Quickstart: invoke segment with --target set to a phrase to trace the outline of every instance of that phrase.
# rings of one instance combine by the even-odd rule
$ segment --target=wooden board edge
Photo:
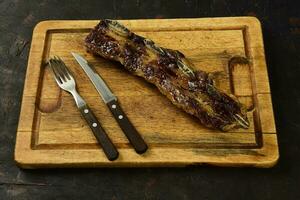
[[[248,50],[250,51],[245,53],[249,55],[247,55],[250,59],[252,63],[253,67],[254,81],[255,79],[256,85],[256,92],[257,94],[264,93],[271,93],[269,82],[268,71],[266,62],[265,57],[264,43],[262,29],[262,25],[258,18],[254,17],[250,17],[248,18],[247,19],[247,30],[244,35],[245,39],[245,44],[249,44]]]
[[[15,162],[19,167],[27,169],[46,168],[84,168],[82,167],[97,168],[136,167],[178,167],[197,166],[206,165],[226,167],[246,167],[269,168],[274,166],[279,161],[279,154],[277,142],[277,138],[275,134],[267,134],[263,136],[265,137],[263,148],[254,150],[250,150],[257,155],[261,154],[260,158],[258,158],[254,155],[240,155],[244,151],[248,151],[241,149],[237,150],[238,155],[230,154],[231,150],[227,150],[229,155],[223,156],[224,149],[219,150],[215,149],[208,150],[211,152],[203,150],[195,150],[200,152],[195,156],[195,152],[175,149],[157,149],[153,150],[156,155],[155,159],[147,160],[143,160],[143,155],[138,155],[131,149],[120,149],[120,156],[125,155],[134,159],[128,160],[108,162],[102,154],[101,152],[82,150],[70,151],[62,153],[56,150],[51,150],[49,155],[54,155],[53,157],[49,157],[45,151],[41,150],[35,150],[28,148],[16,148],[14,155]],[[183,159],[179,160],[168,158],[166,151],[171,151],[178,155],[183,153],[187,156],[193,155],[196,157],[189,159]],[[75,158],[84,154],[83,157],[92,153],[94,158],[97,156],[95,153],[101,156],[101,159],[98,161],[94,159],[86,159],[83,161]],[[208,155],[201,158],[202,153],[209,153]],[[159,153],[166,153],[159,158]],[[28,132],[22,132],[19,134],[28,134]],[[215,156],[210,155],[213,153],[217,154]],[[223,155],[217,155],[221,152]],[[44,158],[48,156],[47,160]]]
[[[196,26],[206,24],[205,21],[212,20],[212,23],[209,23],[209,27],[222,27],[224,23],[228,24],[234,22],[238,26],[242,26],[246,24],[248,25],[252,25],[256,27],[261,27],[261,24],[258,18],[251,16],[237,16],[233,17],[218,17],[196,18],[184,18],[162,19],[117,19],[115,20],[127,26],[131,26],[142,21],[152,22],[158,22],[156,21],[164,22],[160,24],[168,23],[172,24],[175,21],[183,26],[189,26],[189,24],[185,24],[185,22],[194,22]],[[90,20],[46,20],[38,22],[34,28],[34,32],[43,32],[49,30],[57,29],[80,28],[91,28],[95,26],[101,19],[94,19]],[[145,25],[148,29],[151,25],[151,23],[146,23]],[[158,24],[156,23],[156,25],[160,25]]]
[[[36,69],[34,69],[34,63],[36,62],[32,62],[30,58],[37,52],[34,51],[42,50],[37,46],[35,45],[42,41],[42,45],[44,45],[46,34],[46,29],[42,30],[42,23],[38,23],[34,28],[33,30],[33,34],[30,49],[28,58],[24,84],[22,96],[21,101],[20,111],[16,135],[16,141],[14,151],[15,149],[14,155],[17,160],[16,161],[21,159],[18,157],[20,153],[18,149],[23,145],[26,145],[26,147],[30,148],[31,144],[31,142],[25,143],[26,144],[21,144],[20,134],[20,130],[25,126],[30,130],[32,131],[33,128],[35,107],[36,99],[36,95],[38,88],[38,81],[40,77],[40,68]],[[35,94],[29,94],[29,88],[31,87],[36,87],[34,93]],[[27,118],[25,117],[29,115],[32,116],[30,121],[26,121],[26,123],[22,122]],[[42,57],[43,51],[40,51],[40,56],[41,56],[37,62],[42,62]],[[29,107],[28,106],[32,108],[30,112],[31,113],[26,112],[26,107]],[[38,31],[41,30],[44,35],[42,36],[38,36]],[[29,79],[29,75],[34,72],[34,74],[33,78]],[[37,83],[31,85],[32,81]],[[28,98],[32,100],[29,102],[27,101]],[[31,133],[30,131],[30,136],[27,137],[31,138]]]

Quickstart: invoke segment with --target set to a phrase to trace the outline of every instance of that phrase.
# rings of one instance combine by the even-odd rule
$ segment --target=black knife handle
[[[137,153],[141,154],[145,152],[148,148],[147,144],[145,142],[141,136],[137,131],[121,108],[117,100],[113,100],[108,103],[107,104],[114,117],[118,123],[120,127],[134,148]]]
[[[101,146],[105,154],[110,161],[117,159],[119,154],[116,148],[104,130],[92,111],[88,106],[89,105],[83,105],[85,106],[79,108],[80,111],[82,115],[88,124],[91,129],[97,140]]]

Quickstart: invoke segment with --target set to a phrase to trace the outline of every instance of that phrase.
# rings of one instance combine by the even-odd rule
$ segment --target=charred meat
[[[224,93],[214,86],[213,81],[209,73],[202,71],[193,69],[193,64],[188,61],[182,53],[176,50],[169,49],[158,46],[151,40],[140,36],[130,31],[125,27],[117,22],[112,20],[101,20],[99,24],[93,29],[85,39],[85,43],[88,50],[90,52],[108,59],[120,62],[127,70],[136,75],[142,77],[154,85],[174,104],[188,113],[198,118],[203,125],[209,127],[227,131],[233,128],[249,128],[249,123],[247,117],[247,112],[245,108],[234,96]]]

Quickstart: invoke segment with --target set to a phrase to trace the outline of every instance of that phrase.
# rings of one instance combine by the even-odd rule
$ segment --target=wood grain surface
[[[15,160],[22,168],[55,167],[86,167],[159,166],[180,166],[204,164],[223,166],[239,166],[272,167],[279,158],[275,126],[260,24],[256,18],[250,17],[237,17],[231,18],[181,19],[129,20],[119,20],[132,31],[151,39],[161,46],[180,50],[193,62],[196,68],[210,72],[223,71],[227,76],[217,77],[218,86],[229,93],[233,93],[253,111],[248,113],[251,124],[249,130],[239,129],[225,133],[205,128],[196,119],[177,108],[170,102],[153,86],[141,79],[131,75],[123,69],[121,65],[88,54],[84,47],[83,41],[90,29],[96,25],[98,21],[45,21],[38,24],[34,30],[29,58],[19,122],[15,152]],[[71,96],[58,88],[45,62],[53,55],[60,56],[65,62],[75,76],[79,92],[90,106],[108,134],[119,149],[120,155],[116,161],[108,161],[96,141],[88,126],[81,117]],[[118,98],[121,105],[131,121],[149,145],[149,149],[144,155],[138,155],[130,146],[127,140],[106,106],[102,101],[88,78],[73,58],[70,52],[76,52],[86,57],[104,79]],[[249,64],[236,62],[228,63],[233,57],[247,57]]]

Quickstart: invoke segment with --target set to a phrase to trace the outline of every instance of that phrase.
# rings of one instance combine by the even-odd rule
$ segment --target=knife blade
[[[93,84],[105,103],[108,107],[113,115],[115,119],[133,147],[134,147],[135,151],[140,154],[145,152],[148,148],[148,147],[144,140],[130,121],[120,106],[115,95],[112,92],[98,73],[93,70],[88,63],[83,57],[76,53],[70,53],[72,54],[81,67],[85,72]]]
[[[100,76],[89,66],[87,61],[81,56],[78,54],[72,52],[72,54],[76,60],[88,76],[105,103],[107,103],[113,100],[116,100],[116,98]]]

